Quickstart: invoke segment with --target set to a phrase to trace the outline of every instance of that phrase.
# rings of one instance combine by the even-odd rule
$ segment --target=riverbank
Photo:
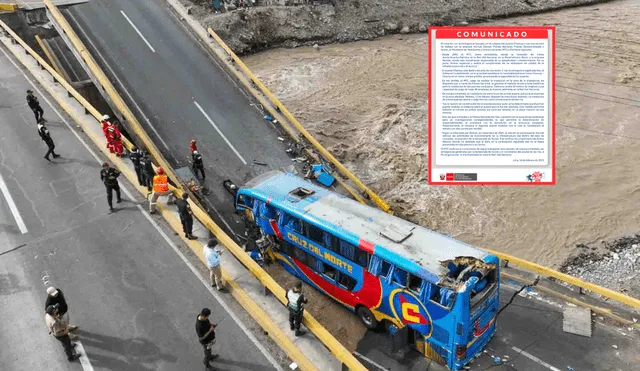
[[[570,7],[596,4],[612,0],[446,0],[335,0],[334,4],[293,6],[260,6],[217,14],[213,12],[210,0],[180,0],[202,24],[215,30],[235,52],[241,55],[280,47],[291,48],[307,45],[351,42],[361,40],[370,40],[387,35],[394,34],[425,33],[429,25],[452,25],[479,22],[525,14],[533,14]]]

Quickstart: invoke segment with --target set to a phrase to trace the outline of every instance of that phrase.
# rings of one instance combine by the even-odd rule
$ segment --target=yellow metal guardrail
[[[63,72],[61,68],[58,64],[53,56],[52,51],[46,46],[42,40],[39,35],[35,35],[35,38],[38,44],[45,54],[45,55],[49,61],[52,66],[60,76],[64,76]]]
[[[188,199],[195,217],[216,236],[220,243],[232,253],[281,303],[286,304],[285,290],[263,269],[232,239],[215,223],[209,215],[192,200]],[[351,370],[359,370],[366,371],[365,367],[310,314],[305,311],[304,316],[304,325],[317,336],[333,354]],[[5,24],[0,20],[0,26],[33,57],[44,68],[99,122],[103,116],[51,67],[16,34]],[[91,136],[94,141],[104,151],[102,143],[98,137]],[[179,198],[183,191],[174,187],[170,187]],[[308,363],[299,358],[296,362],[302,367]],[[123,137],[124,144],[130,148],[133,144]],[[119,158],[111,156],[113,162],[122,162]],[[131,175],[132,184],[137,184],[137,179]],[[314,367],[304,368],[303,369],[313,370]]]
[[[233,60],[238,66],[272,102],[284,115],[295,128],[329,161],[344,175],[348,178],[378,206],[378,207],[386,212],[391,212],[389,205],[380,197],[365,185],[352,173],[343,165],[310,134],[304,127],[289,111],[279,100],[253,73],[243,62],[210,27],[208,32]]]
[[[303,371],[319,371],[295,345],[277,326],[259,306],[231,279],[223,273],[225,280],[231,285],[231,293],[260,325],[273,337],[276,342]],[[87,113],[96,118],[96,124],[101,120],[102,114],[98,111],[75,90],[62,76],[34,51],[16,34],[5,24],[5,23],[0,20],[0,28],[4,29],[14,42],[19,44],[37,61],[40,66],[49,72],[60,85],[83,106]],[[57,101],[62,107],[82,128],[89,137],[111,161],[113,165],[120,169],[125,176],[142,194],[146,194],[146,188],[137,185],[137,175],[125,164],[124,160],[109,153],[104,147],[104,139],[90,128],[85,127],[82,121],[66,102]],[[167,208],[159,205],[159,209],[172,227],[181,233],[182,228],[180,224]],[[217,227],[218,232],[212,231],[224,246],[224,237],[230,238]],[[202,247],[199,245],[200,252],[194,250],[194,241],[186,241],[203,262]],[[130,148],[134,145],[123,136],[124,145]],[[193,201],[189,199],[193,210],[202,211]],[[182,190],[171,187],[178,197],[182,194]],[[55,94],[47,89],[52,96],[56,98]],[[210,225],[215,225],[212,220]],[[235,248],[240,249],[236,244]]]
[[[640,309],[640,299],[631,297],[622,293],[596,285],[592,283],[581,280],[573,276],[566,274],[560,272],[529,261],[496,251],[485,249],[488,252],[497,256],[501,259],[528,271],[534,272],[547,277],[551,277],[581,288],[585,289],[637,309]]]
[[[129,124],[135,135],[142,141],[144,145],[158,165],[164,168],[168,176],[176,185],[180,184],[177,176],[156,146],[151,140],[110,81],[88,51],[75,32],[55,5],[49,0],[44,0],[44,4],[68,37],[75,48],[85,62],[96,78],[101,86],[109,96],[116,107],[122,114]]]
[[[0,11],[5,12],[14,12],[19,8],[18,4],[10,3],[0,3]]]

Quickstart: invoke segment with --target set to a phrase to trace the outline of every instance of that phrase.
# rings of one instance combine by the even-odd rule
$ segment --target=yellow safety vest
[[[155,175],[153,179],[153,191],[159,193],[163,192],[167,192],[169,190],[168,185],[168,180],[166,175]]]

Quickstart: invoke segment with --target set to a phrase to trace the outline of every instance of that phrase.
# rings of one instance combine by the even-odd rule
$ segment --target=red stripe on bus
[[[363,239],[360,239],[359,242],[359,247],[363,250],[372,254],[374,253],[374,244],[367,241]]]
[[[270,220],[270,224],[274,232],[279,239],[283,239],[283,237],[281,233],[278,228],[276,220],[272,219]]]

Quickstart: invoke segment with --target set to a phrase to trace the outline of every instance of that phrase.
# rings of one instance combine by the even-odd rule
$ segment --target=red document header
[[[504,27],[430,27],[429,31],[436,30],[435,37],[439,39],[525,39],[546,39],[550,37],[548,31],[554,27],[510,27],[506,26]]]

